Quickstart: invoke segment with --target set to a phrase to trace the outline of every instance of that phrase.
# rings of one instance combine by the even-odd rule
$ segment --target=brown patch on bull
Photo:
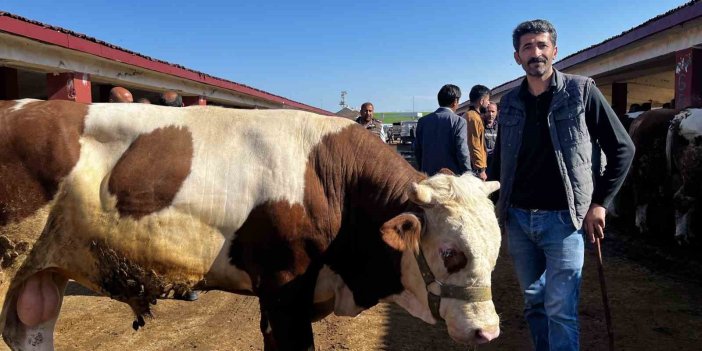
[[[324,256],[324,263],[340,276],[353,294],[354,301],[357,306],[368,308],[376,304],[381,299],[402,291],[401,276],[401,252],[392,247],[384,240],[380,229],[386,221],[404,212],[421,212],[420,208],[408,200],[412,183],[425,179],[426,175],[419,173],[394,150],[359,125],[354,124],[334,134],[327,135],[312,151],[308,159],[305,189],[305,205],[316,224],[318,217],[325,225],[324,235],[332,241]]]
[[[172,126],[157,129],[148,134],[141,135],[132,143],[113,168],[108,185],[109,192],[117,196],[117,209],[122,216],[130,216],[137,219],[165,208],[169,206],[190,172],[193,155],[193,147],[192,134],[186,129]]]
[[[247,219],[238,231],[230,249],[231,262],[245,270],[251,277],[254,290],[258,295],[273,293],[281,287],[305,272],[313,259],[317,259],[328,243],[324,236],[319,236],[312,223],[305,208],[299,204],[290,204],[284,201],[263,203],[252,210]]]
[[[458,250],[450,249],[444,249],[446,250],[441,250],[440,254],[443,261],[446,269],[448,273],[454,273],[459,271],[464,268],[467,264],[467,258],[463,252]]]
[[[84,123],[87,112],[87,105],[65,101],[54,100],[32,102],[28,103],[18,111],[11,110],[16,103],[12,101],[0,102],[0,226],[19,221],[30,216],[53,198],[58,191],[59,183],[73,168],[79,159],[80,147],[79,139],[84,129]]]

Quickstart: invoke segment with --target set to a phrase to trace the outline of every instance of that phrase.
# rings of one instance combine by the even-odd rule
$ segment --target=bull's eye
[[[442,257],[445,267],[449,273],[454,273],[460,270],[466,266],[467,262],[467,258],[463,252],[452,249],[442,249],[440,252],[440,256]]]

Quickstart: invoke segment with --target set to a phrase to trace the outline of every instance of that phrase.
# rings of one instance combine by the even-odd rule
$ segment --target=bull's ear
[[[420,184],[413,183],[409,192],[409,197],[411,201],[421,206],[432,206],[436,204],[432,196],[432,189],[428,186]]]
[[[409,213],[402,213],[383,224],[380,230],[382,234],[383,241],[393,248],[399,251],[404,251],[411,248],[415,253],[418,252],[421,233],[422,222],[416,215]]]
[[[488,181],[483,183],[483,190],[487,196],[488,195],[489,195],[495,191],[499,190],[500,186],[500,185],[499,181]]]

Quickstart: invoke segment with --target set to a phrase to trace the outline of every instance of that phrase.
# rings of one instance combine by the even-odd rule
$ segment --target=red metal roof
[[[175,64],[149,57],[105,42],[83,34],[78,33],[59,27],[49,25],[9,13],[0,11],[0,31],[6,32],[85,53],[155,71],[218,87],[246,95],[285,105],[292,108],[300,109],[331,116],[333,113],[325,110],[301,103],[242,84],[216,77]]]
[[[610,52],[639,40],[702,16],[702,0],[693,0],[689,2],[648,20],[640,25],[609,38],[599,43],[583,49],[565,57],[553,64],[557,69],[563,70],[603,54]],[[492,90],[504,90],[514,84],[515,86],[524,76],[520,77],[502,84],[493,88]]]

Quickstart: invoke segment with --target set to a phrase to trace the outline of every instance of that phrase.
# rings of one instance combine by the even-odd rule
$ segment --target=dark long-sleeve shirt
[[[525,103],[526,115],[522,144],[519,152],[513,190],[510,201],[512,205],[525,208],[552,209],[567,209],[568,205],[562,178],[561,178],[547,124],[547,116],[556,82],[552,81],[552,87],[538,97],[534,97],[528,92],[525,79],[520,95]],[[606,207],[610,203],[623,182],[634,154],[634,147],[625,129],[599,90],[593,86],[585,103],[585,115],[587,128],[592,139],[598,142],[607,159],[605,170],[602,174],[596,174],[592,202]],[[490,179],[500,179],[500,136],[499,132],[489,176]]]

